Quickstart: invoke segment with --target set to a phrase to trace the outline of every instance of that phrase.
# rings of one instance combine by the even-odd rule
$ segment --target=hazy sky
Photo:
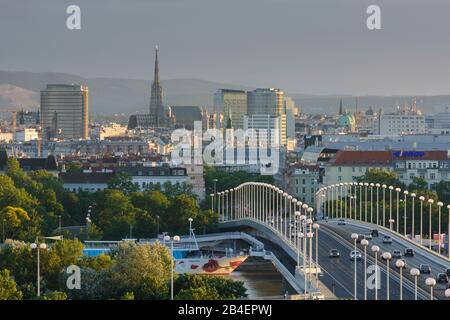
[[[253,86],[276,86],[293,93],[332,94],[450,94],[450,0],[159,0],[0,0],[0,70],[49,71],[72,73],[88,77],[116,77],[147,79],[152,77],[154,47],[157,43],[160,48],[161,79],[194,78]],[[82,13],[82,30],[72,32],[66,28],[66,7],[71,4],[80,5]],[[382,30],[370,32],[366,27],[366,9],[371,3],[381,6]]]

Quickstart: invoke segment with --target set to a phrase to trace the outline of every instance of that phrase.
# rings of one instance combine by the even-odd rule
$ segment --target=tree
[[[83,169],[81,163],[77,162],[73,162],[66,165],[66,172],[73,173],[79,173],[83,172]]]
[[[365,174],[361,176],[356,179],[357,182],[361,182],[385,184],[388,186],[400,187],[398,188],[404,189],[406,185],[399,180],[397,175],[395,172],[387,171],[377,168],[372,168],[367,170]]]
[[[195,220],[197,217],[199,212],[199,208],[196,199],[185,195],[179,195],[174,198],[171,203],[166,215],[161,221],[166,230],[170,229],[172,232],[179,233],[185,233],[188,229],[189,224],[188,219],[191,218]]]
[[[115,177],[111,179],[108,183],[108,189],[113,189],[120,190],[125,194],[127,195],[133,192],[135,192],[139,191],[139,185],[136,183],[132,183],[132,178],[129,174],[125,172],[121,172]]]
[[[66,293],[59,291],[51,291],[46,293],[40,297],[40,300],[67,300],[67,298],[68,298]]]
[[[171,274],[170,270],[171,266],[171,256],[167,247],[159,243],[151,244],[136,244],[132,242],[122,242],[117,249],[112,253],[115,262],[110,271],[110,279],[114,297],[121,297],[129,292],[133,292],[135,299],[164,299],[168,297],[168,284],[170,280]]]
[[[424,190],[428,190],[428,184],[423,178],[419,177],[414,177],[411,184],[408,186],[408,190],[410,191],[414,191],[419,192]]]
[[[5,232],[5,237],[19,239],[26,239],[29,235],[29,231],[28,227],[29,227],[30,218],[27,212],[21,208],[14,207],[8,206],[0,211],[0,221],[4,222]]]
[[[215,299],[239,299],[247,296],[245,287],[243,282],[216,276],[207,276],[207,277],[195,274],[180,274],[174,284],[174,291],[178,299],[185,299],[194,300],[200,296],[203,300],[208,293],[217,295]],[[201,290],[195,290],[200,288],[204,288]],[[215,291],[209,291],[213,289]]]
[[[4,269],[0,271],[0,300],[21,300],[22,298],[22,292],[20,292],[17,288],[16,282],[14,280],[10,275],[10,271],[6,269]]]
[[[447,204],[450,203],[450,181],[440,181],[436,186],[436,190],[439,200]]]
[[[137,209],[132,204],[129,198],[120,190],[108,189],[103,192],[99,200],[99,202],[97,224],[103,231],[104,238],[109,239],[114,239],[126,237],[132,227],[135,223],[136,213]]]
[[[220,298],[219,294],[215,288],[202,286],[203,287],[193,288],[181,289],[177,294],[175,297],[175,300],[219,300]]]

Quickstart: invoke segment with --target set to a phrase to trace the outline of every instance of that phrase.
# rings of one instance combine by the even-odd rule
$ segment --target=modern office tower
[[[277,116],[285,113],[284,102],[284,93],[280,89],[270,88],[264,88],[262,89],[258,89],[248,92],[248,108],[247,113],[248,115],[259,114],[268,114],[272,116]]]
[[[225,126],[231,121],[231,127],[235,129],[243,129],[244,125],[244,117],[247,112],[247,92],[240,90],[222,89],[218,89],[214,96],[214,109],[216,113],[223,113],[223,117]]]
[[[167,119],[163,104],[163,90],[160,82],[159,75],[158,49],[156,46],[155,53],[154,78],[152,85],[151,91],[150,110],[151,122],[153,126],[158,127],[163,127],[167,125]]]
[[[266,88],[264,89],[257,89],[248,93],[247,100],[248,104],[247,115],[245,119],[245,129],[262,129],[271,130],[275,129],[278,130],[279,143],[286,146],[287,138],[287,132],[286,113],[284,99],[284,94],[280,89],[270,88]],[[273,137],[269,135],[268,139],[273,142]]]
[[[286,115],[284,114],[278,116],[274,116],[269,114],[254,114],[245,116],[244,121],[244,130],[254,129],[257,132],[259,141],[265,141],[269,145],[286,145],[287,141],[286,132]],[[261,130],[266,130],[267,136],[262,135],[263,131]],[[252,137],[251,135],[248,136],[255,139],[258,137]],[[275,130],[278,134],[273,134]]]
[[[88,122],[88,87],[80,85],[52,84],[48,84],[46,89],[41,91],[41,95],[40,100],[41,104],[40,109],[40,119],[42,130],[42,136],[43,140],[47,140],[55,138],[62,139],[89,139]]]

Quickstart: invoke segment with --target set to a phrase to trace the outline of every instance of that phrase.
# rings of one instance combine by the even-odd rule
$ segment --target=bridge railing
[[[336,219],[348,219],[371,224],[385,228],[396,235],[415,244],[440,257],[450,260],[450,252],[448,244],[450,231],[450,203],[448,206],[447,226],[443,224],[442,214],[443,202],[414,193],[397,187],[379,183],[345,182],[323,187],[317,191],[315,199],[317,211],[325,217]],[[437,219],[431,218],[437,215]],[[428,237],[424,237],[427,231]],[[436,234],[436,239],[432,236]]]
[[[270,184],[255,182],[248,182],[231,189],[218,192],[211,195],[211,209],[219,213],[220,221],[222,222],[243,220],[248,219],[261,224],[270,229],[281,239],[289,245],[294,247],[297,252],[297,266],[300,266],[300,259],[301,257],[305,268],[311,269],[313,265],[317,265],[317,252],[314,260],[312,259],[313,253],[311,244],[316,233],[319,227],[318,223],[314,223],[313,208],[285,192],[279,188]]]

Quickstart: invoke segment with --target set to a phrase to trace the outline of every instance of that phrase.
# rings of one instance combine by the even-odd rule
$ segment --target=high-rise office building
[[[45,141],[53,138],[66,139],[88,139],[89,135],[88,126],[88,87],[80,85],[52,84],[48,84],[46,89],[41,91],[40,99],[41,103],[40,110],[40,121],[42,129],[42,137]]]
[[[280,89],[272,88],[264,88],[262,89],[258,89],[248,92],[248,108],[247,113],[248,115],[259,114],[268,114],[272,116],[277,116],[285,113],[284,102],[284,93]]]
[[[243,129],[244,125],[244,117],[247,112],[247,92],[240,90],[218,89],[214,96],[214,109],[216,113],[222,112],[224,119],[225,127],[230,123],[232,128],[237,129]]]
[[[247,115],[245,118],[245,129],[255,129],[278,130],[278,143],[282,145],[286,145],[287,139],[287,133],[286,112],[284,100],[284,93],[280,89],[270,88],[265,88],[263,89],[258,89],[248,92],[247,99],[248,104]],[[273,136],[269,135],[268,140],[273,142]]]

